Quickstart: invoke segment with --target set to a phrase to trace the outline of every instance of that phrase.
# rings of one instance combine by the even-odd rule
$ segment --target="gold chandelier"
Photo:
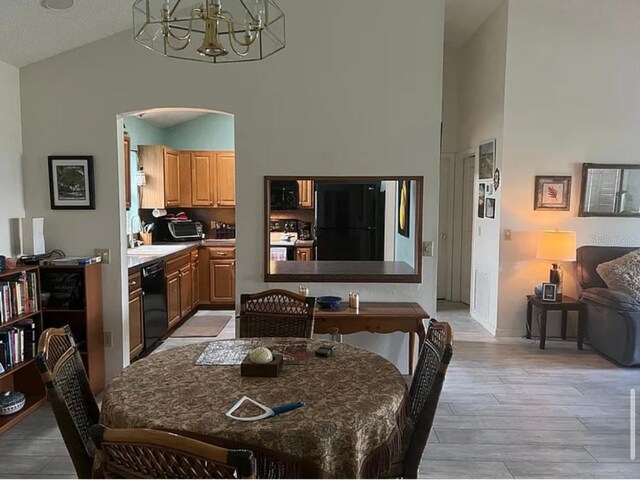
[[[136,0],[133,7],[135,41],[148,48],[169,57],[212,63],[225,63],[261,60],[277,52],[285,47],[285,15],[273,0]]]

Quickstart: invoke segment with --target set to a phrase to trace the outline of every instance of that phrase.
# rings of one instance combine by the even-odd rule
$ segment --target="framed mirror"
[[[583,217],[593,216],[606,217],[640,217],[640,165],[628,164],[601,164],[585,163],[583,166],[580,210],[579,215]]]
[[[418,283],[422,281],[421,266],[423,177],[301,177],[273,176],[265,178],[265,208],[264,265],[266,282],[299,282]]]

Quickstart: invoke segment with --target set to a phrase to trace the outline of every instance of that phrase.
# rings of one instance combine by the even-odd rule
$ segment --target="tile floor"
[[[434,478],[640,478],[640,460],[630,460],[629,433],[629,389],[640,388],[640,370],[618,368],[588,348],[580,353],[573,342],[548,341],[546,351],[540,351],[534,340],[514,339],[495,339],[470,318],[464,306],[443,302],[439,305],[438,320],[451,322],[455,329],[454,358],[447,377],[434,427],[421,467],[420,476]],[[50,409],[44,407],[0,437],[0,478],[74,478],[74,471]],[[190,339],[169,338],[157,351],[194,342]],[[232,319],[218,338],[233,338],[236,324]]]

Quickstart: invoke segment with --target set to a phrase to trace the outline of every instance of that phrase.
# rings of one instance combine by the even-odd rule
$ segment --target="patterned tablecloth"
[[[182,434],[231,448],[250,448],[257,456],[259,478],[376,477],[384,473],[401,447],[401,431],[404,425],[407,391],[403,377],[391,363],[376,354],[345,344],[336,344],[334,356],[327,358],[316,357],[312,352],[323,342],[308,340],[308,359],[304,363],[284,366],[279,378],[241,377],[239,366],[208,366],[195,364],[209,343],[195,344],[152,355],[133,364],[112,380],[106,388],[102,409],[101,423],[114,428],[155,428]],[[307,402],[303,408],[275,417],[255,422],[242,422],[225,417],[226,411],[244,395],[268,406],[299,401]]]

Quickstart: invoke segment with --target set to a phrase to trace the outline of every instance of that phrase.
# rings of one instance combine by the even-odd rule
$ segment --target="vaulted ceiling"
[[[43,8],[40,0],[2,0],[0,14],[0,61],[21,67],[132,28],[132,8],[133,0],[75,0],[75,5],[69,10],[57,11]],[[457,46],[462,45],[503,0],[446,0],[445,42]],[[286,0],[284,0],[282,6],[286,8]]]

